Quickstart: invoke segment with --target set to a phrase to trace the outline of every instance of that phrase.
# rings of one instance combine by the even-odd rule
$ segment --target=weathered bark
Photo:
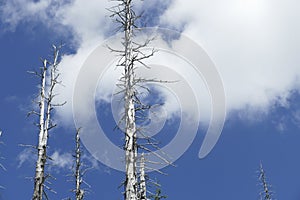
[[[39,138],[37,148],[38,152],[38,156],[36,164],[35,176],[34,181],[34,190],[32,200],[42,200],[44,192],[45,172],[45,167],[47,159],[47,152],[48,134],[49,130],[56,126],[52,124],[51,119],[51,112],[54,106],[60,106],[58,105],[53,105],[52,101],[54,97],[54,90],[55,86],[59,83],[57,79],[59,75],[57,73],[58,62],[59,50],[56,46],[53,46],[54,54],[53,63],[50,63],[46,60],[43,61],[43,66],[40,74],[35,73],[42,79],[40,84],[41,88],[40,90],[39,111]],[[48,89],[47,96],[46,94],[47,70],[51,68],[50,77],[50,84]],[[51,67],[47,66],[50,65]]]
[[[40,133],[39,131],[38,152],[38,156],[36,164],[36,168],[34,184],[34,189],[33,200],[41,200],[43,195],[43,189],[45,176],[44,178],[44,169],[46,161],[46,153],[47,141],[47,137],[45,137],[44,119],[45,117],[45,96],[46,78],[47,64],[47,60],[44,60],[41,75],[41,82],[40,97],[39,106],[40,112],[39,117],[40,115],[39,124]]]
[[[137,161],[138,147],[142,149],[142,145],[138,145],[137,138],[137,123],[136,123],[140,113],[150,108],[152,106],[144,105],[138,98],[138,87],[144,88],[148,91],[146,87],[140,86],[147,82],[161,82],[161,81],[142,79],[144,78],[136,78],[135,69],[140,66],[149,67],[143,63],[143,60],[152,56],[155,52],[154,48],[148,55],[141,51],[149,44],[152,39],[149,39],[140,44],[134,40],[134,28],[136,28],[135,21],[138,18],[132,8],[132,0],[117,0],[118,4],[110,9],[109,9],[112,13],[111,17],[114,17],[116,21],[120,24],[124,32],[124,36],[122,42],[124,49],[120,50],[109,48],[112,52],[115,52],[122,56],[117,66],[123,67],[124,71],[123,75],[120,79],[122,83],[118,85],[124,93],[124,115],[122,119],[125,125],[124,129],[125,135],[125,143],[124,147],[125,153],[125,167],[126,173],[124,185],[124,200],[139,200],[141,195],[140,187],[144,188],[146,193],[146,184],[144,180],[141,186],[139,182],[138,177]],[[146,198],[146,194],[143,194],[143,198]],[[144,139],[148,141],[149,137]]]
[[[77,129],[76,134],[76,147],[75,151],[76,153],[75,158],[76,156],[75,176],[76,184],[75,194],[76,200],[82,200],[84,195],[84,190],[81,189],[82,180],[81,167],[81,152],[80,141],[80,137],[79,135],[80,129]]]
[[[134,98],[133,81],[134,75],[132,59],[132,32],[131,21],[132,21],[130,9],[130,0],[127,0],[125,5],[126,13],[126,17],[125,40],[125,83],[126,87],[125,92],[125,131],[126,137],[125,141],[126,161],[126,171],[125,190],[126,200],[137,200],[137,186],[136,163],[137,152],[136,135],[135,112]]]
[[[136,136],[135,110],[134,97],[134,65],[133,60],[132,37],[133,19],[131,7],[131,0],[123,0],[123,6],[124,6],[122,15],[125,16],[123,25],[124,27],[124,61],[123,65],[124,69],[125,97],[124,96],[125,104],[124,106],[125,110],[125,155],[126,167],[125,190],[125,200],[137,200],[138,186],[136,168],[137,149]]]

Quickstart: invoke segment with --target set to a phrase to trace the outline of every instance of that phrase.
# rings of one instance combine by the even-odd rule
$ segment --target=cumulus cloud
[[[0,4],[0,10],[1,12],[0,17],[3,23],[8,25],[4,27],[13,32],[17,26],[22,23],[27,25],[39,23],[55,32],[59,35],[66,35],[70,33],[74,38],[74,41],[67,41],[77,43],[79,47],[89,46],[85,44],[94,43],[96,39],[102,41],[104,33],[105,33],[109,27],[110,21],[107,16],[107,12],[105,8],[109,7],[110,5],[108,1],[91,0],[87,2],[83,0],[41,0],[37,1],[29,0],[7,0]]]
[[[71,43],[71,46],[76,46],[76,54],[66,55],[62,58],[60,70],[64,87],[58,88],[58,92],[60,95],[56,98],[57,102],[68,102],[62,109],[57,111],[57,120],[61,120],[65,122],[65,125],[73,125],[72,112],[72,94],[76,78],[84,61],[91,52],[104,38],[106,33],[110,27],[111,22],[106,9],[105,9],[115,4],[107,1],[91,0],[87,1],[83,0],[72,0],[60,1],[42,0],[38,1],[26,0],[8,0],[0,4],[0,16],[3,23],[7,25],[6,28],[11,31],[14,31],[17,26],[22,23],[29,24],[33,24],[37,23],[42,24],[47,28],[50,28],[59,35],[64,35],[71,33],[73,37],[67,42]]]
[[[159,6],[163,1],[157,0],[155,5],[145,3],[137,3],[137,8],[140,10],[149,8],[153,13],[146,12],[147,21],[160,26],[176,28],[202,46],[215,63],[223,80],[227,99],[227,111],[245,111],[241,116],[245,118],[261,113],[267,113],[271,105],[280,102],[284,103],[292,90],[298,90],[300,72],[299,68],[300,58],[297,54],[300,49],[300,26],[297,22],[300,16],[296,8],[300,6],[298,1],[292,0],[281,1],[277,0],[230,0],[226,1],[218,0],[205,1],[183,0],[164,1],[163,6]],[[89,54],[106,38],[111,27],[111,21],[106,10],[111,5],[108,1],[88,0],[58,1],[42,0],[38,1],[22,0],[11,0],[4,3],[1,7],[3,21],[14,28],[21,22],[41,20],[45,25],[55,23],[62,27],[68,27],[75,37],[75,41],[78,45],[75,54],[63,56],[61,67],[62,78],[65,87],[60,89],[58,99],[69,103],[58,111],[58,116],[68,124],[72,124],[72,96],[76,79],[82,65]],[[160,14],[155,19],[151,20],[151,14]],[[209,106],[203,105],[205,112],[209,112]],[[174,105],[167,105],[175,111]],[[162,95],[167,99],[169,94]],[[177,65],[174,61],[171,65]],[[172,60],[165,59],[170,63]]]
[[[295,7],[299,6],[299,2],[289,0],[284,2],[280,1],[236,0],[223,1],[219,0],[207,1],[194,1],[190,0],[184,1],[178,0],[174,0],[172,4],[161,19],[161,23],[171,25],[177,28],[184,27],[183,32],[204,47],[209,55],[214,61],[223,79],[227,98],[227,111],[248,109],[250,115],[251,110],[257,111],[268,112],[269,106],[278,101],[284,101],[294,89],[298,90],[300,73],[299,66],[300,60],[298,55],[300,39],[299,35],[300,25],[293,22],[300,17]]]
[[[6,1],[2,3],[0,8],[1,14],[1,18],[2,22],[8,25],[9,30],[15,30],[15,29],[19,23],[24,22],[30,22],[34,21],[35,22],[44,23],[49,25],[51,21],[52,20],[48,20],[55,15],[55,10],[57,10],[62,4],[57,1],[45,0],[39,1],[17,0],[13,0],[9,1]]]

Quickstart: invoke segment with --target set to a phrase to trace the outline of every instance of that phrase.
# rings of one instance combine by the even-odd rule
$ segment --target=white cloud
[[[227,98],[227,112],[244,110],[242,117],[246,118],[250,115],[254,116],[258,113],[268,113],[270,106],[279,101],[283,103],[289,96],[291,90],[295,90],[299,87],[300,65],[300,58],[298,54],[300,50],[300,26],[299,22],[300,15],[296,8],[300,7],[299,2],[292,0],[281,1],[277,0],[229,0],[225,1],[219,0],[204,1],[184,0],[173,0],[171,4],[160,20],[161,26],[174,27],[180,29],[188,36],[199,44],[203,46],[218,68],[223,79]],[[58,1],[43,0],[36,2],[25,0],[6,1],[2,9],[2,20],[15,28],[21,21],[34,21],[39,20],[47,25],[55,23],[62,27],[68,27],[72,32],[78,45],[75,55],[67,55],[63,57],[61,68],[63,82],[65,87],[60,89],[58,101],[66,101],[69,103],[58,111],[59,118],[72,124],[72,95],[75,80],[84,61],[89,54],[104,38],[111,25],[111,21],[107,16],[106,8],[111,4],[106,1],[91,0]],[[138,3],[138,7],[147,8],[147,2],[142,6]],[[173,105],[168,106],[174,110]],[[204,106],[208,112],[208,106]]]
[[[289,0],[284,3],[277,1],[258,1],[252,2],[236,0],[222,1],[218,0],[210,1],[200,1],[196,2],[191,0],[184,1],[176,0],[169,8],[161,19],[161,24],[166,24],[170,27],[184,27],[183,33],[204,47],[208,54],[214,61],[223,79],[226,92],[228,112],[239,110],[247,110],[247,113],[244,112],[243,117],[248,118],[259,113],[263,114],[268,113],[270,106],[277,102],[284,102],[289,96],[291,91],[298,88],[300,72],[299,68],[300,59],[297,53],[300,49],[300,39],[296,33],[300,33],[299,25],[291,23],[300,17],[294,8],[296,3],[292,0]],[[73,83],[75,75],[75,71],[80,68],[82,62],[77,62],[78,66],[71,69],[65,70],[70,78],[66,83]],[[84,59],[86,54],[81,53],[88,49],[83,41],[78,52],[74,57]],[[83,39],[87,35],[91,36],[90,39],[96,35],[93,29],[89,29],[88,33],[83,33],[76,31]],[[63,65],[63,69],[68,69],[64,66],[72,66],[70,61]],[[98,20],[99,14],[93,18]]]
[[[62,25],[68,26],[72,28],[77,37],[79,37],[81,47],[84,47],[86,43],[95,43],[98,39],[98,42],[101,41],[104,33],[109,27],[111,19],[107,16],[107,11],[104,9],[110,6],[109,1],[97,0],[89,0],[88,2],[84,0],[76,0],[68,4],[66,4],[57,10],[57,20],[61,21]]]
[[[0,9],[2,14],[1,13],[1,18],[3,22],[9,25],[10,29],[10,30],[14,30],[19,23],[22,22],[35,21],[44,22],[48,21],[49,16],[54,14],[52,13],[55,9],[55,8],[59,7],[58,1],[44,0],[39,1],[35,2],[28,0],[13,0],[9,1],[5,1],[2,5]]]
[[[49,157],[52,159],[47,161],[52,164],[50,166],[50,170],[53,169],[57,170],[62,169],[71,169],[74,161],[74,158],[73,158],[71,153],[61,153],[58,151],[54,151]],[[26,148],[17,156],[18,166],[19,169],[24,163],[27,163],[31,165],[34,165],[37,160],[37,153],[33,149],[27,148]]]
[[[60,150],[56,150],[48,156],[51,158],[47,161],[49,165],[48,171],[49,170],[57,173],[63,170],[68,170],[66,171],[74,170],[74,166],[75,160],[72,154],[73,153],[63,152],[58,151]],[[35,150],[34,152],[33,149],[27,148],[18,154],[17,158],[18,164],[18,168],[22,167],[25,163],[32,165],[35,165],[37,159],[37,155]],[[94,157],[90,156],[83,152],[82,157],[82,168],[84,169],[99,170],[106,172],[104,173],[110,173],[110,170],[106,167],[103,168],[99,166],[99,161],[94,158]]]
[[[83,0],[61,1],[42,0],[38,1],[26,0],[6,0],[0,7],[2,22],[7,24],[10,30],[14,31],[15,28],[21,23],[25,23],[29,24],[34,23],[41,23],[59,34],[67,35],[70,30],[75,39],[69,41],[71,45],[76,44],[77,48],[75,54],[71,55],[65,55],[62,60],[60,71],[64,86],[59,88],[57,92],[60,94],[56,99],[59,103],[67,101],[67,104],[62,109],[58,109],[57,115],[59,120],[63,120],[66,125],[73,125],[72,112],[72,94],[75,81],[81,67],[86,58],[95,47],[103,40],[105,32],[106,32],[110,25],[111,21],[108,16],[106,8],[114,4],[107,1],[91,0],[87,1]]]
[[[18,168],[20,168],[25,162],[29,162],[30,164],[34,164],[36,161],[36,157],[37,157],[35,152],[31,149],[27,148],[23,150],[17,157],[18,164]]]
[[[106,16],[108,12],[104,9],[110,5],[108,1],[90,0],[88,2],[84,0],[41,0],[37,1],[29,0],[6,0],[0,7],[1,14],[0,15],[2,22],[8,25],[9,30],[14,31],[17,26],[21,23],[26,23],[26,25],[30,25],[32,23],[40,23],[46,26],[46,27],[59,34],[67,35],[70,30],[75,39],[73,42],[78,43],[81,48],[85,44],[92,43],[96,40],[103,40],[102,36],[108,27],[109,29],[110,19]]]
[[[71,153],[60,153],[59,151],[55,151],[51,156],[50,154],[51,162],[51,166],[52,164],[55,168],[68,169],[72,169],[73,164],[74,160],[74,159]]]
[[[57,110],[57,121],[62,121],[68,126],[73,126],[72,101],[74,86],[76,79],[81,67],[83,64],[86,58],[94,48],[94,45],[90,44],[92,45],[85,46],[78,49],[76,54],[72,55],[65,55],[62,59],[60,69],[59,68],[61,75],[60,79],[64,81],[62,82],[63,86],[59,86],[56,88],[59,95],[54,100],[58,103],[64,102],[68,102],[62,107],[58,107]]]
[[[290,95],[290,91],[294,89],[298,89],[299,84],[300,66],[299,67],[300,60],[297,54],[300,49],[300,25],[294,22],[300,19],[300,15],[295,8],[300,4],[293,0],[282,1],[274,0],[261,1],[231,0],[225,1],[217,0],[209,1],[175,0],[169,9],[161,19],[161,23],[172,24],[176,27],[185,26],[183,33],[187,35],[204,47],[217,66],[223,79],[226,91],[228,111],[237,110],[242,110],[248,107],[268,112],[269,107],[277,101],[283,101]]]

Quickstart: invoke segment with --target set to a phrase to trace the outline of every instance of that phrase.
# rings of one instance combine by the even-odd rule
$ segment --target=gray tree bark
[[[61,106],[59,105],[52,104],[54,96],[54,90],[55,86],[59,83],[58,80],[59,74],[57,73],[59,50],[60,49],[53,45],[54,54],[53,63],[48,62],[47,59],[43,60],[43,66],[40,73],[34,73],[41,78],[40,89],[39,111],[38,116],[39,114],[39,136],[37,148],[38,152],[38,156],[36,164],[35,176],[34,181],[34,189],[32,199],[35,200],[42,200],[45,193],[44,190],[44,185],[46,177],[45,174],[45,167],[47,159],[48,132],[57,125],[52,124],[51,117],[51,112],[54,106]],[[50,83],[49,88],[46,88],[47,78],[47,72],[50,68]],[[45,91],[48,90],[48,92]]]
[[[38,158],[36,163],[36,167],[34,185],[34,189],[33,200],[41,200],[43,195],[44,179],[45,179],[44,174],[44,169],[46,161],[46,156],[47,138],[49,138],[45,134],[45,127],[44,129],[45,123],[45,96],[46,78],[47,64],[47,60],[44,60],[41,75],[41,80],[40,99],[39,104],[40,114],[39,129],[40,127],[38,146]]]
[[[77,129],[76,134],[76,151],[75,149],[76,155],[75,154],[76,159],[75,174],[76,187],[75,192],[76,200],[82,200],[84,196],[84,190],[81,189],[81,185],[83,180],[82,181],[81,167],[82,163],[81,162],[81,155],[80,138],[80,134],[79,136],[80,129]]]
[[[124,71],[123,75],[120,79],[122,83],[117,85],[122,87],[122,92],[124,92],[124,114],[123,119],[125,123],[124,131],[125,133],[125,142],[124,146],[125,154],[125,167],[126,172],[124,186],[124,200],[136,200],[140,199],[141,192],[140,190],[143,186],[143,198],[146,198],[146,183],[144,179],[141,184],[138,178],[137,162],[138,154],[138,147],[142,148],[137,141],[137,124],[136,122],[138,111],[143,111],[148,109],[152,106],[144,105],[142,103],[138,97],[138,90],[137,88],[140,83],[153,82],[160,82],[162,81],[148,80],[136,77],[135,70],[139,65],[147,67],[142,60],[151,57],[155,51],[153,50],[147,55],[141,51],[150,43],[151,39],[146,40],[143,44],[139,44],[133,41],[134,39],[134,34],[133,32],[136,27],[135,22],[137,18],[133,9],[132,0],[116,0],[119,4],[109,9],[112,13],[111,18],[113,16],[124,32],[124,36],[122,42],[124,49],[120,50],[109,49],[112,51],[118,53],[122,57],[117,66],[123,67]],[[148,141],[150,138],[144,138]],[[148,149],[143,147],[143,150]]]
[[[126,164],[125,197],[126,200],[137,200],[137,187],[136,162],[137,155],[136,132],[135,114],[134,95],[134,87],[133,89],[134,81],[134,70],[132,48],[132,23],[133,19],[131,13],[131,0],[124,1],[126,18],[125,25],[125,67],[124,65],[125,71],[125,135],[125,156]]]

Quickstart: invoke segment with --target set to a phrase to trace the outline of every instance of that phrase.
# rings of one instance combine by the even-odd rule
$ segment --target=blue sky
[[[168,176],[159,175],[154,173],[149,176],[159,179],[164,194],[174,200],[195,198],[200,199],[259,199],[260,188],[257,171],[262,161],[276,199],[285,199],[292,200],[300,198],[300,170],[300,161],[298,157],[300,136],[299,131],[300,125],[299,84],[300,70],[298,53],[300,49],[298,1],[290,0],[285,1],[231,0],[196,1],[190,0],[151,1],[145,0],[143,4],[136,2],[137,10],[145,10],[146,25],[173,28],[180,31],[203,47],[214,62],[224,82],[227,106],[227,117],[221,137],[212,152],[201,161],[197,156],[204,137],[204,131],[200,129],[190,148],[175,163],[177,167],[167,167],[163,170]],[[6,188],[0,190],[0,199],[30,199],[33,191],[33,182],[28,178],[34,175],[34,155],[28,150],[18,144],[36,144],[38,131],[33,124],[35,117],[25,117],[33,106],[31,101],[38,92],[38,80],[25,72],[37,68],[41,65],[39,58],[49,57],[52,44],[63,41],[66,45],[61,67],[62,78],[66,87],[61,87],[59,100],[71,100],[74,81],[83,62],[91,51],[106,38],[111,35],[112,25],[105,9],[111,4],[103,0],[84,1],[80,0],[58,2],[47,0],[36,1],[24,0],[12,0],[1,3],[0,29],[1,59],[0,128],[3,132],[1,139],[4,143],[0,148],[1,156],[5,157],[1,162],[8,170],[0,172],[2,178],[0,184]],[[67,181],[72,163],[75,130],[70,102],[63,108],[54,113],[59,127],[52,131],[49,141],[49,155],[56,159],[48,169],[57,179],[52,181],[52,187],[58,194],[49,194],[52,199],[62,199],[73,195],[69,190],[73,188],[73,183]],[[86,199],[122,199],[122,189],[117,189],[124,177],[123,173],[109,168],[94,160],[85,149],[85,162],[95,168],[87,174],[86,181],[92,186]],[[114,122],[107,119],[101,122],[107,130],[113,129]],[[165,138],[160,135],[161,143],[167,143],[172,135]],[[170,132],[170,127],[164,128]],[[116,140],[115,134],[111,139]]]

